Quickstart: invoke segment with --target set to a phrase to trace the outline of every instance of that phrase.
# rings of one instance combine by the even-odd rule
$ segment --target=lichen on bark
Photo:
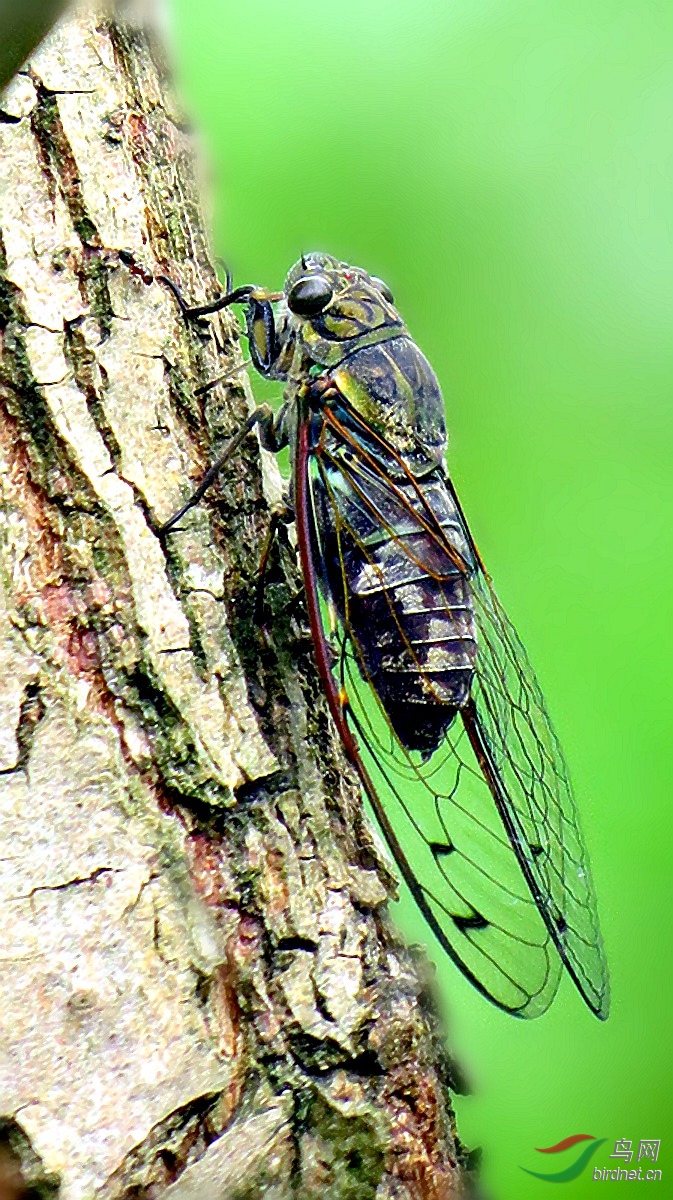
[[[62,20],[1,99],[0,318],[3,345],[0,393],[0,883],[5,928],[0,986],[0,1141],[30,1186],[66,1200],[168,1197],[362,1198],[447,1197],[461,1194],[467,1178],[450,1102],[451,1068],[422,968],[392,931],[384,906],[393,884],[364,822],[358,788],[339,748],[316,678],[291,540],[276,548],[266,599],[274,621],[264,638],[254,621],[254,578],[279,476],[253,437],[222,475],[214,500],[194,512],[164,546],[153,530],[178,507],[252,404],[234,316],[222,313],[206,328],[185,326],[157,275],[167,272],[198,301],[218,288],[201,210],[193,150],[152,34],[133,19],[80,8]]]

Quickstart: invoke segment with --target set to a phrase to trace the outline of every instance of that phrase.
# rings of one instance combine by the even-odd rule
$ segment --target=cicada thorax
[[[320,558],[328,591],[355,649],[361,674],[374,689],[393,730],[403,745],[427,758],[439,747],[457,711],[469,698],[476,657],[476,639],[470,587],[473,559],[458,510],[446,483],[442,464],[445,439],[442,395],[431,367],[407,334],[360,347],[332,369],[330,377],[346,404],[332,401],[329,414],[318,411],[312,421],[320,479],[314,482],[314,495],[319,501]]]

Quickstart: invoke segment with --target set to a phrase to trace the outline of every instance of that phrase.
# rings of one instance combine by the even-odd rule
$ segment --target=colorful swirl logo
[[[542,1148],[536,1148],[538,1153],[549,1154],[556,1154],[571,1148],[579,1143],[586,1142],[591,1143],[584,1148],[573,1162],[561,1171],[553,1173],[543,1173],[530,1170],[524,1167],[519,1168],[530,1175],[547,1182],[556,1183],[570,1182],[578,1177],[585,1168],[598,1148],[605,1142],[605,1138],[597,1139],[592,1135],[584,1134],[576,1134],[565,1138],[553,1146]]]

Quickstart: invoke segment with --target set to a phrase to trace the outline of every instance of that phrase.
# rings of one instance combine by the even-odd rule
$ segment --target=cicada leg
[[[284,417],[284,409],[276,417],[269,405],[264,404],[255,409],[244,424],[230,440],[222,453],[207,471],[199,485],[183,506],[155,531],[161,539],[174,528],[182,517],[190,510],[197,505],[211,486],[226,463],[256,425],[260,431],[260,439],[263,447],[275,453],[282,448],[285,440]]]
[[[282,293],[268,291],[253,285],[246,285],[226,292],[214,300],[198,306],[189,306],[180,289],[168,276],[162,275],[157,277],[159,281],[167,286],[177,301],[183,315],[187,320],[198,320],[237,303],[244,305],[246,312],[246,327],[252,362],[256,369],[263,375],[269,375],[278,357],[279,351],[272,302],[282,298]]]
[[[269,524],[265,537],[257,573],[255,592],[254,619],[256,625],[264,632],[265,628],[264,617],[264,599],[268,564],[273,546],[283,526],[290,524],[294,521],[294,513],[288,503],[282,501],[280,505],[271,510]]]
[[[234,386],[237,381],[237,377],[243,373],[250,364],[251,359],[247,359],[240,362],[225,373],[210,380],[196,388],[193,393],[195,398],[203,397],[220,385],[224,384],[229,387]]]
[[[166,285],[174,296],[184,317],[195,320],[215,313],[235,303],[246,303],[252,294],[261,290],[253,286],[247,285],[232,290],[228,290],[218,297],[202,305],[193,306],[188,304],[179,287],[169,276],[159,275],[156,280]]]

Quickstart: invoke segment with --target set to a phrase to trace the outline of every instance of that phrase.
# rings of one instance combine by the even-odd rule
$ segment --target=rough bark
[[[291,540],[275,551],[266,596],[272,632],[263,638],[254,621],[254,576],[280,477],[253,437],[222,477],[215,500],[191,514],[164,549],[152,530],[178,507],[252,403],[233,316],[225,314],[203,329],[187,328],[155,274],[168,271],[197,300],[213,295],[217,286],[199,201],[192,150],[153,41],[139,24],[85,11],[62,20],[2,99],[1,234],[2,405],[0,409],[0,890],[3,918],[0,984],[0,1172],[7,1194],[79,1200],[324,1197],[353,1199],[458,1196],[467,1177],[449,1098],[451,1074],[422,962],[405,949],[389,925],[384,905],[392,884],[363,821],[359,792],[334,736],[315,676]]]

